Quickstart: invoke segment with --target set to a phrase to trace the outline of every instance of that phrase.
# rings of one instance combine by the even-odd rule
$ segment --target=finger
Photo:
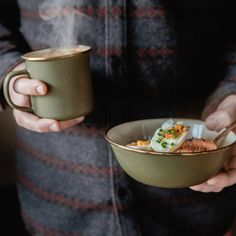
[[[31,80],[22,76],[16,76],[18,77],[14,77],[10,82],[10,84],[9,91],[12,102],[16,105],[25,107],[29,107],[30,105],[30,101],[29,96],[25,96],[28,95],[42,95],[46,93],[47,92],[47,88],[45,84],[43,82],[36,80]]]
[[[26,95],[45,95],[47,92],[47,88],[46,84],[41,81],[32,79],[23,78],[19,78],[17,79],[16,79],[13,85],[13,88],[16,93]]]
[[[217,186],[213,186],[209,185],[206,183],[202,183],[202,184],[194,186],[192,186],[189,188],[195,191],[207,193],[212,192],[219,192],[223,190],[223,188]]]
[[[194,186],[189,187],[192,189],[192,190],[204,192],[218,192],[225,188],[226,187],[230,186],[236,183],[236,169],[228,169],[230,170],[220,172],[212,178],[208,180],[204,183]]]
[[[236,120],[236,95],[232,95],[227,97],[221,102],[216,111],[206,118],[206,126],[210,129],[219,131],[220,130],[228,126],[234,121]]]
[[[60,130],[60,126],[58,122],[58,121],[51,119],[46,119],[42,118],[42,119],[32,114],[27,112],[23,112],[19,110],[14,109],[13,112],[13,114],[18,125],[27,129],[38,132],[42,133],[43,132],[53,132],[58,131]]]
[[[219,110],[210,115],[206,120],[206,125],[208,129],[219,131],[224,128],[230,125],[233,121],[230,115],[227,111]]]
[[[83,121],[85,117],[83,116],[78,118],[65,121],[60,121],[59,124],[61,130],[63,130],[71,127],[82,122]]]
[[[230,169],[235,168],[236,170],[236,155],[233,155],[226,164],[225,167],[226,165],[226,169]]]
[[[10,97],[13,103],[18,106],[28,107],[30,106],[30,102],[29,97],[18,93],[13,89],[15,81],[19,79],[20,78],[25,78],[22,76],[17,76],[13,77],[10,81],[9,87],[9,91]]]
[[[230,170],[220,172],[212,178],[207,181],[207,184],[210,186],[217,188],[222,188],[222,189],[226,187],[230,186],[236,183],[236,169],[228,169]]]
[[[235,109],[236,101],[236,95],[229,95],[231,96],[226,97],[223,101],[218,107],[219,110],[223,110],[224,109],[229,110],[229,112],[233,112],[232,115],[235,116],[236,116],[236,107]],[[231,109],[234,108],[233,110]]]

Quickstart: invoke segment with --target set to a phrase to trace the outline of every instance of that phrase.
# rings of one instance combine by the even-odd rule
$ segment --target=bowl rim
[[[205,151],[195,152],[184,152],[180,153],[172,152],[159,152],[147,150],[144,150],[136,149],[119,144],[111,140],[108,136],[109,131],[114,128],[120,125],[136,122],[143,121],[152,120],[165,119],[169,119],[171,118],[167,118],[163,117],[164,118],[156,118],[146,119],[134,120],[118,124],[111,127],[105,132],[105,139],[111,144],[124,150],[130,151],[136,153],[148,154],[149,155],[158,156],[162,155],[169,156],[177,156],[175,155],[184,156],[195,156],[201,154],[201,155],[205,155],[211,153],[216,153],[222,150],[225,150],[231,148],[235,143],[236,145],[236,140],[232,143],[223,147],[218,148],[214,150]],[[172,119],[186,120],[195,121],[193,120],[202,121],[204,124],[204,121],[200,119],[184,118],[175,118],[175,117]],[[230,133],[234,133],[236,137],[236,134],[232,131],[230,131]]]

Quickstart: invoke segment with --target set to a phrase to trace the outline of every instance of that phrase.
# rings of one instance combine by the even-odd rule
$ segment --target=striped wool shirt
[[[58,0],[24,0],[12,1],[2,0],[0,4],[0,64],[1,84],[6,73],[22,61],[21,55],[28,51],[67,44],[86,44],[92,46],[91,65],[95,103],[95,109],[81,124],[57,133],[38,133],[17,127],[17,184],[22,215],[27,229],[32,235],[39,236],[168,236],[176,235],[207,236],[222,236],[231,225],[235,213],[236,201],[236,186],[229,187],[218,193],[207,193],[195,192],[188,188],[174,189],[154,188],[134,181],[122,171],[104,137],[104,133],[109,127],[122,122],[144,118],[171,117],[200,117],[202,111],[207,115],[227,96],[236,92],[235,45],[235,32],[233,24],[233,3],[217,0],[187,0],[181,1],[155,0],[70,0],[66,1]],[[6,104],[1,94],[2,108]]]

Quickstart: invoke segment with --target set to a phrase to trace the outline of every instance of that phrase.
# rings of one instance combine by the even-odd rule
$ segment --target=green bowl
[[[160,127],[168,118],[163,118],[161,119],[151,119],[132,121],[118,125],[108,130],[105,137],[110,144],[115,155],[120,165],[126,173],[134,179],[142,183],[152,186],[170,188],[179,188],[192,186],[204,182],[217,173],[223,166],[228,159],[230,150],[236,141],[236,135],[232,132],[229,133],[221,147],[215,150],[195,153],[168,153],[149,151],[138,150],[126,147],[127,144],[135,140],[151,139],[156,129]],[[190,126],[190,138],[199,134],[202,138],[213,139],[217,134],[216,132],[208,130],[205,126],[203,121],[190,119],[175,118],[174,120],[182,120],[184,124]]]

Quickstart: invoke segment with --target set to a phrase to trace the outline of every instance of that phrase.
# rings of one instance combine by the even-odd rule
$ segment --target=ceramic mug
[[[93,98],[92,85],[89,61],[89,53],[91,50],[91,46],[79,45],[78,46],[69,48],[52,48],[35,51],[26,54],[22,56],[26,64],[26,70],[14,71],[8,73],[4,80],[3,87],[4,95],[6,100],[11,107],[17,109],[24,111],[31,112],[40,117],[45,118],[49,118],[59,120],[67,120],[89,114],[93,109]],[[42,96],[30,96],[31,104],[30,108],[15,105],[12,101],[9,94],[9,83],[12,77],[22,75],[26,75],[31,79],[35,79],[43,81],[47,85],[48,91],[46,95]]]

